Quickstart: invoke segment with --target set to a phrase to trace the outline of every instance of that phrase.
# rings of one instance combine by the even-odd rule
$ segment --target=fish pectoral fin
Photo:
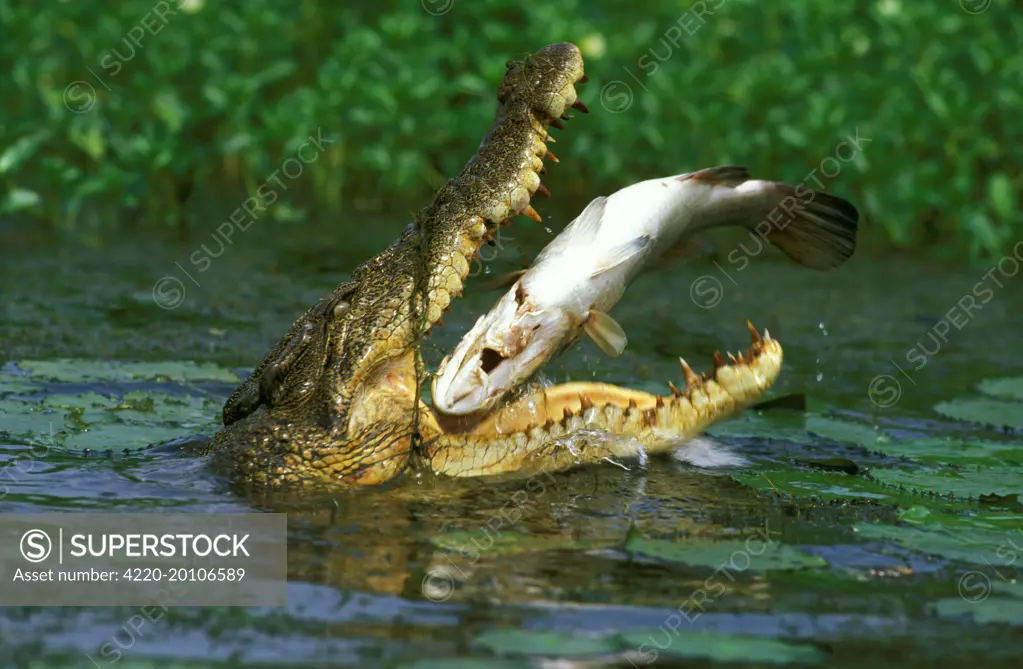
[[[615,320],[607,314],[599,311],[590,310],[589,317],[584,325],[584,331],[604,353],[612,357],[618,357],[625,350],[627,343],[627,337],[625,332]]]
[[[527,269],[523,269],[499,275],[485,282],[480,285],[480,290],[485,291],[490,291],[511,286],[517,281],[526,273]]]
[[[649,235],[644,234],[612,250],[606,256],[601,264],[594,269],[589,278],[592,279],[607,271],[611,270],[642,252],[650,245],[652,240]]]

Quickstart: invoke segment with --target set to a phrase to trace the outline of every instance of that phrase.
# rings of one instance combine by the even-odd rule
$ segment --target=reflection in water
[[[679,465],[663,462],[653,465],[659,476],[651,478],[634,462],[630,471],[596,466],[565,474],[543,474],[499,483],[442,479],[427,475],[412,483],[343,493],[296,497],[278,494],[253,500],[263,509],[290,514],[289,570],[290,578],[347,590],[405,597],[412,600],[455,601],[498,598],[503,602],[558,601],[560,592],[601,582],[624,595],[628,584],[617,584],[603,571],[611,563],[627,559],[622,550],[632,533],[669,541],[739,537],[735,518],[742,517],[742,525],[756,526],[754,494],[725,476],[670,471]]]

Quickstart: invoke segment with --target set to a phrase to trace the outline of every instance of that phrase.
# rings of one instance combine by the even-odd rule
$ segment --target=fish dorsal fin
[[[584,331],[605,354],[617,358],[625,350],[627,343],[627,336],[619,324],[607,314],[599,311],[590,310],[589,317],[584,325]]]
[[[556,257],[564,254],[580,244],[588,247],[598,232],[602,221],[607,197],[599,196],[592,200],[576,218],[564,228],[560,234],[539,253],[533,261],[531,267],[536,267],[552,256]]]
[[[590,277],[591,279],[614,268],[632,258],[646,249],[650,244],[652,240],[649,235],[645,234],[637,237],[611,250],[604,258],[600,265],[595,268]]]
[[[586,238],[591,238],[596,235],[603,219],[607,197],[603,196],[598,196],[591,201],[570,225],[572,238],[577,235]]]

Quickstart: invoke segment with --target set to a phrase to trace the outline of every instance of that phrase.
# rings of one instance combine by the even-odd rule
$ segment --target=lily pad
[[[1016,513],[986,513],[969,516],[936,512],[922,506],[917,506],[903,511],[900,515],[905,522],[897,524],[856,524],[855,531],[863,538],[876,541],[889,541],[921,553],[935,555],[972,564],[983,564],[997,559],[998,550],[1012,533],[1023,527],[1023,515]]]
[[[486,631],[475,638],[473,643],[499,655],[555,656],[563,658],[568,657],[580,657],[610,655],[618,651],[619,645],[615,637],[551,632],[537,632],[514,629],[496,629]]]
[[[120,398],[93,393],[48,396],[40,400],[20,399],[0,399],[0,432],[5,432],[18,441],[36,442],[53,432],[68,431],[63,446],[73,449],[114,450],[135,449],[181,437],[188,433],[215,427],[219,403],[211,398],[189,395],[182,396],[144,391],[133,391]]]
[[[993,399],[969,398],[958,398],[951,401],[937,404],[934,408],[936,412],[951,419],[997,427],[1008,427],[1014,429],[1023,429],[1023,403]]]
[[[1002,623],[1016,625],[1023,625],[1023,601],[1000,598],[993,598],[979,604],[974,603],[958,598],[948,598],[934,602],[933,609],[939,616],[948,617],[970,616],[974,622],[979,624],[994,623]]]
[[[28,394],[38,392],[45,389],[41,386],[10,375],[0,374],[0,396],[8,394]]]
[[[647,665],[662,657],[704,659],[715,662],[770,664],[782,665],[791,663],[818,664],[826,659],[824,654],[813,646],[790,643],[780,640],[758,636],[686,631],[668,631],[663,628],[647,631],[632,631],[619,635],[622,641],[638,651]],[[662,649],[666,640],[669,646]]]
[[[877,500],[892,504],[905,503],[913,504],[918,502],[910,492],[903,492],[863,477],[851,476],[843,472],[816,470],[786,469],[764,471],[756,470],[740,472],[731,475],[734,481],[766,493],[770,492],[797,497],[817,497],[823,500],[832,500],[856,498]]]
[[[985,380],[978,385],[978,390],[983,393],[994,397],[1006,399],[1023,400],[1023,376],[999,379]]]
[[[790,545],[778,543],[769,537],[770,533],[762,530],[757,532],[747,540],[733,540],[713,541],[709,540],[673,541],[649,539],[635,533],[627,540],[624,550],[632,555],[655,559],[660,561],[715,568],[731,564],[735,571],[753,570],[758,572],[767,571],[826,567],[828,562],[821,557],[804,552]]]
[[[138,449],[186,436],[180,428],[176,428],[120,423],[98,425],[81,432],[69,435],[64,445],[70,449],[82,450],[89,449],[100,451],[112,450],[119,451],[126,449]]]
[[[26,411],[23,403],[6,400],[0,400],[0,434],[5,434],[20,442],[37,440],[64,431],[63,417],[57,414],[34,411]]]
[[[106,381],[120,382],[145,380],[152,381],[170,381],[187,382],[208,381],[230,383],[236,383],[240,380],[235,373],[213,364],[199,364],[190,361],[172,362],[126,362],[68,359],[32,360],[21,361],[15,364],[28,378],[71,383]]]
[[[887,442],[891,437],[884,431],[870,426],[850,421],[812,413],[805,414],[794,412],[767,411],[762,416],[752,411],[742,414],[734,419],[711,427],[707,432],[713,436],[739,438],[766,438],[785,439],[797,442],[805,442],[808,434],[830,440],[858,445],[876,451],[877,444]]]
[[[878,445],[891,439],[883,430],[849,421],[821,416],[810,415],[806,420],[806,429],[809,433],[835,441],[859,445],[874,451]]]
[[[994,493],[1001,495],[1006,495],[1023,493],[1023,470],[1019,467],[1010,466],[998,467],[977,467],[960,468],[946,467],[938,469],[920,467],[913,470],[888,468],[872,470],[874,477],[883,483],[891,485],[901,485],[920,490],[925,490],[946,495],[953,494],[958,497],[974,497]]]
[[[662,627],[648,630],[641,629],[613,635],[591,635],[563,632],[552,632],[511,629],[488,630],[477,636],[473,643],[499,656],[525,657],[583,658],[588,657],[635,656],[646,664],[650,664],[661,658],[673,658],[704,659],[719,662],[755,662],[759,664],[786,664],[791,663],[818,664],[825,660],[824,654],[813,646],[796,644],[761,636],[698,632],[689,630]]]
[[[982,465],[999,465],[1007,463],[1023,463],[1023,445],[982,440],[968,440],[940,437],[909,440],[892,440],[877,444],[875,449],[888,455],[899,457],[907,457],[923,463],[971,464]]]
[[[124,421],[158,422],[186,426],[207,426],[216,422],[223,402],[214,398],[191,395],[175,395],[143,391],[133,391],[126,394],[108,410]]]
[[[1023,624],[1023,581],[1016,580],[1012,581],[1002,580],[1002,576],[996,567],[962,573],[957,582],[960,597],[940,599],[931,605],[931,609],[941,617],[970,617],[976,624],[1001,623],[1015,625]]]

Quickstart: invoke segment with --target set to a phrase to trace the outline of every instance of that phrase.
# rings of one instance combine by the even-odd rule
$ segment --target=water
[[[613,312],[630,337],[625,355],[610,360],[587,342],[545,370],[549,380],[595,379],[662,393],[680,377],[679,354],[699,371],[709,369],[714,349],[735,351],[747,347],[746,318],[783,342],[786,365],[772,396],[805,393],[810,415],[780,411],[742,417],[711,431],[695,457],[653,458],[645,465],[590,467],[542,479],[522,502],[523,483],[409,477],[402,485],[304,495],[244,496],[230,490],[200,463],[173,452],[81,456],[98,432],[76,441],[78,449],[41,451],[0,436],[0,460],[33,457],[34,466],[8,483],[3,511],[89,510],[282,511],[289,513],[289,601],[286,609],[175,609],[134,636],[122,626],[135,610],[123,609],[3,609],[0,618],[0,666],[168,666],[453,666],[683,666],[686,655],[758,665],[788,661],[805,665],[921,667],[1006,664],[1018,655],[1021,613],[1011,597],[969,603],[961,587],[963,575],[997,562],[999,537],[1019,537],[1018,510],[1001,513],[1010,523],[954,559],[866,532],[905,525],[898,512],[918,504],[860,477],[824,472],[805,463],[837,456],[874,471],[902,466],[892,444],[909,451],[924,438],[947,437],[1001,445],[999,453],[1019,454],[1020,436],[947,419],[933,405],[972,393],[981,379],[1020,376],[1023,364],[1014,349],[1023,320],[1020,277],[1002,277],[988,301],[965,317],[954,311],[990,269],[949,266],[918,258],[861,254],[835,273],[804,271],[768,250],[739,272],[721,255],[641,277]],[[253,232],[233,244],[201,274],[188,259],[204,240],[177,242],[130,236],[101,249],[2,237],[3,310],[0,362],[84,358],[95,361],[193,361],[241,371],[252,367],[299,314],[399,231],[399,223],[381,223],[357,240],[334,240],[328,230]],[[470,289],[426,346],[434,366],[499,294],[476,294]],[[210,432],[232,382],[159,384],[160,390],[192,399],[194,432]],[[84,379],[46,385],[53,396],[153,391],[153,383],[120,384]],[[517,222],[517,247],[524,256],[541,248],[550,235]],[[153,301],[154,283],[185,291],[174,308]],[[482,269],[501,272],[530,259],[510,253]],[[988,516],[984,507],[944,504],[961,518]],[[1015,565],[997,564],[1010,589]],[[1020,461],[1005,457],[1009,487]],[[124,448],[152,440],[144,432]],[[909,476],[925,467],[910,458]]]

